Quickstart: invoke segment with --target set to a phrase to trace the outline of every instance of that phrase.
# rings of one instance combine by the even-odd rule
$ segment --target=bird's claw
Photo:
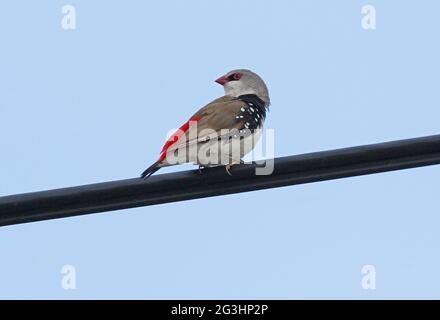
[[[233,166],[231,164],[227,164],[225,167],[225,169],[228,175],[232,177],[233,176],[230,171],[230,168]]]
[[[225,169],[228,175],[232,177],[234,175],[230,172],[230,168],[231,169],[233,165],[239,164],[243,164],[245,163],[241,158],[239,162],[235,160],[231,160],[232,162],[228,163],[230,164],[225,165]]]

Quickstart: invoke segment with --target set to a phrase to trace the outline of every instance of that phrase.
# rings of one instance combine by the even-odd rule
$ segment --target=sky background
[[[224,93],[213,80],[233,68],[249,68],[260,74],[270,87],[272,106],[265,127],[275,129],[275,155],[282,156],[435,134],[439,133],[440,104],[439,87],[440,61],[438,1],[243,0],[205,1],[24,1],[2,1],[0,11],[0,196],[136,177],[155,160],[169,130],[178,127],[200,107]],[[440,166],[409,170],[98,214],[0,228],[0,298],[76,299],[109,298],[136,299],[330,299],[440,298],[440,223],[439,196]],[[377,30],[366,30],[361,27],[361,7],[372,3],[377,10]],[[66,3],[76,6],[77,30],[62,30],[62,8]],[[72,264],[76,270],[76,290],[63,290],[61,267]],[[363,265],[376,267],[376,290],[364,290],[361,285]]]

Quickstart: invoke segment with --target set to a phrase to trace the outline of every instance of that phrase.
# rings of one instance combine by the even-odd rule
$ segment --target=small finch
[[[261,77],[249,70],[242,69],[231,71],[215,81],[224,87],[225,95],[213,101],[199,110],[168,139],[162,149],[158,160],[142,173],[141,178],[146,179],[162,167],[186,163],[193,163],[203,167],[225,165],[227,173],[231,175],[230,171],[231,166],[242,162],[242,158],[254,148],[260,137],[267,110],[270,104],[268,89]]]

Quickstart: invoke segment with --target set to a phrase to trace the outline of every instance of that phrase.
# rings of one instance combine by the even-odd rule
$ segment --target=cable
[[[424,137],[341,149],[277,158],[274,161],[274,172],[270,175],[255,175],[255,169],[260,166],[254,163],[234,166],[231,170],[232,177],[226,174],[224,167],[209,168],[201,171],[194,170],[153,176],[145,181],[138,178],[45,191],[0,197],[0,226],[10,225],[122,209],[208,197],[328,180],[425,166],[440,164],[440,135]]]

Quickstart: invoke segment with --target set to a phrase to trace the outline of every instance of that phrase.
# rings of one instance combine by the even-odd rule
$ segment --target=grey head
[[[265,83],[260,76],[253,72],[249,70],[245,69],[239,69],[233,70],[216,80],[216,82],[220,84],[224,87],[225,93],[227,95],[235,97],[238,97],[242,95],[251,94],[257,95],[260,99],[264,101],[266,109],[270,105],[270,101],[268,89]]]

